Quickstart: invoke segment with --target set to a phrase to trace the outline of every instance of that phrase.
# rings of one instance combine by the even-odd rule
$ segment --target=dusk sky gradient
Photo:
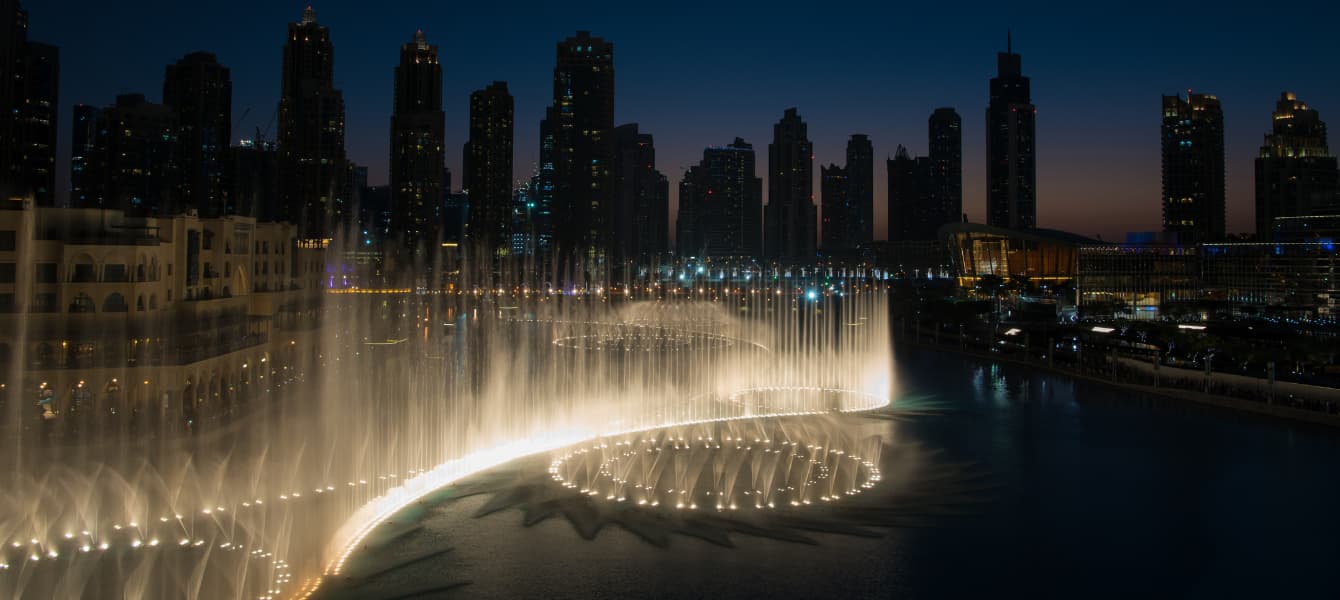
[[[935,2],[824,3],[640,2],[316,2],[318,21],[332,30],[337,85],[346,95],[348,156],[369,168],[373,185],[387,182],[392,81],[399,48],[419,28],[442,50],[448,165],[459,188],[470,93],[495,80],[505,80],[516,99],[516,175],[528,178],[538,154],[538,124],[551,98],[555,43],[581,29],[605,38],[615,45],[616,123],[636,122],[655,137],[658,168],[671,179],[672,223],[679,179],[706,146],[725,145],[738,135],[754,145],[765,186],[770,129],[787,107],[797,106],[815,146],[815,202],[820,164],[845,162],[845,140],[852,133],[870,134],[876,150],[876,238],[884,238],[887,178],[882,160],[902,144],[918,155],[927,151],[927,119],[935,107],[954,106],[964,119],[964,209],[975,223],[985,219],[984,116],[990,79],[1010,28],[1038,109],[1038,225],[1119,240],[1127,231],[1157,230],[1160,222],[1160,95],[1194,90],[1219,96],[1227,130],[1228,230],[1253,230],[1253,161],[1280,91],[1294,91],[1326,120],[1340,123],[1340,47],[1334,2],[1297,2],[1273,8],[1260,4],[1131,2],[1103,8],[1087,2],[982,4]],[[306,2],[288,0],[115,2],[28,0],[30,39],[58,45],[61,52],[59,184],[63,200],[68,180],[71,109],[76,103],[110,105],[118,93],[141,92],[160,102],[164,67],[190,51],[210,51],[232,70],[235,141],[268,126],[273,140],[286,24],[298,20]]]

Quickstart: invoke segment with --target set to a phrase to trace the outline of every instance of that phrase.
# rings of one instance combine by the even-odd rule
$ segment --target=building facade
[[[0,275],[0,298],[0,322],[15,335],[0,342],[4,366],[0,371],[0,387],[13,389],[25,400],[50,393],[52,413],[63,422],[85,417],[143,414],[191,419],[231,411],[233,406],[296,375],[299,353],[316,353],[319,298],[326,279],[323,248],[300,241],[293,226],[234,216],[212,219],[184,216],[165,218],[128,216],[117,210],[45,208],[11,202],[0,210]]]
[[[1180,243],[1198,243],[1221,240],[1225,236],[1226,196],[1223,113],[1218,99],[1208,94],[1190,94],[1184,99],[1180,96],[1163,96],[1162,153],[1163,230],[1178,235]]]
[[[148,102],[142,94],[125,94],[117,97],[116,104],[98,111],[92,158],[85,170],[89,201],[85,203],[85,207],[119,210],[142,216],[169,216],[183,211],[182,190],[181,146],[178,141],[179,122],[176,111],[165,105]]]
[[[1337,167],[1337,159],[1329,152],[1326,127],[1316,110],[1309,107],[1290,92],[1283,92],[1272,116],[1272,132],[1266,135],[1255,163],[1256,199],[1256,230],[1258,241],[1273,240],[1275,219],[1283,217],[1301,217],[1313,215],[1340,214],[1340,171]]]

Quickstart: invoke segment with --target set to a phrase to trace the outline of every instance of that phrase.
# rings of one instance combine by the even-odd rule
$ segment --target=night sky
[[[393,71],[400,46],[420,27],[443,54],[448,163],[458,187],[470,92],[497,80],[507,81],[516,101],[516,173],[528,178],[538,154],[538,124],[550,99],[555,43],[582,28],[615,43],[616,123],[636,122],[655,136],[659,169],[671,179],[672,212],[684,168],[697,163],[705,146],[727,144],[737,135],[754,144],[764,185],[771,128],[787,107],[798,106],[815,146],[816,202],[820,164],[844,163],[847,135],[869,133],[876,147],[876,237],[884,238],[887,178],[881,161],[901,143],[918,155],[926,152],[926,119],[936,106],[954,106],[964,118],[964,208],[973,222],[984,221],[984,116],[990,79],[1010,28],[1038,109],[1038,225],[1116,240],[1129,231],[1159,229],[1160,164],[1159,151],[1160,96],[1194,89],[1219,96],[1226,116],[1229,232],[1253,230],[1253,161],[1280,91],[1293,90],[1327,120],[1340,119],[1340,38],[1333,27],[1340,9],[1327,2],[1240,6],[1236,3],[1126,3],[1122,8],[1096,8],[1082,1],[1049,4],[921,2],[767,4],[718,2],[315,2],[319,22],[332,30],[337,83],[347,102],[347,146],[350,159],[369,166],[371,184],[386,183]],[[151,101],[161,101],[163,67],[192,50],[212,51],[233,72],[234,141],[268,126],[273,140],[286,23],[298,20],[306,2],[279,0],[216,2],[26,0],[33,39],[61,47],[60,186],[67,189],[70,111],[76,103],[109,105],[117,93],[144,92]]]

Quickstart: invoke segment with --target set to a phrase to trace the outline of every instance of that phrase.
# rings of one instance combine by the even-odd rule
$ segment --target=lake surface
[[[419,588],[436,582],[471,581],[443,598],[820,597],[940,598],[945,597],[1243,597],[1340,598],[1340,432],[1153,399],[1063,376],[925,350],[903,350],[897,356],[898,395],[908,406],[937,406],[938,414],[876,424],[887,438],[936,452],[935,462],[970,463],[990,486],[966,514],[936,519],[931,527],[893,530],[878,540],[819,533],[817,547],[735,535],[736,548],[724,548],[690,537],[674,537],[669,548],[657,548],[614,526],[584,541],[563,518],[524,528],[515,509],[480,518],[470,516],[484,499],[464,499],[425,520],[425,528],[404,538],[394,551],[411,555],[433,548],[453,547],[450,553],[383,574],[373,582],[385,590]]]

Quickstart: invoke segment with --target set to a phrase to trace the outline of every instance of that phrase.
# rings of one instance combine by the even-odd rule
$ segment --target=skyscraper
[[[95,158],[94,153],[97,134],[97,125],[99,110],[94,106],[79,104],[74,107],[73,114],[69,206],[79,208],[90,207],[95,200],[91,195],[95,192],[89,188],[94,184],[89,169],[94,168],[91,163]]]
[[[236,214],[254,217],[259,221],[268,222],[281,221],[287,218],[278,200],[278,155],[274,142],[262,140],[259,131],[253,139],[241,140],[239,145],[230,149],[228,158],[229,172],[227,178],[229,185],[229,200]]]
[[[1198,243],[1221,240],[1225,234],[1226,197],[1223,114],[1218,99],[1208,94],[1189,94],[1184,101],[1179,95],[1162,97],[1162,156],[1163,230],[1176,234],[1182,243]]]
[[[227,165],[226,155],[231,139],[232,88],[229,69],[219,63],[213,53],[193,52],[166,68],[163,90],[164,104],[176,110],[179,122],[178,139],[181,148],[182,202],[185,207],[196,209],[202,217],[215,217],[236,213],[236,208],[229,200],[229,190],[225,180]]]
[[[677,254],[687,257],[728,257],[758,259],[762,252],[762,180],[755,175],[755,153],[752,146],[738,137],[729,146],[705,148],[702,161],[687,171],[680,185],[680,203],[677,224]]]
[[[576,35],[557,43],[553,87],[553,111],[548,118],[554,141],[554,198],[553,211],[554,241],[565,265],[575,253],[582,253],[590,265],[600,262],[614,244],[612,230],[613,165],[614,87],[613,44],[580,30]]]
[[[825,255],[831,257],[845,254],[854,247],[859,240],[850,237],[854,225],[859,217],[854,212],[855,208],[850,200],[849,170],[834,164],[828,166],[821,166],[820,186],[821,206],[821,247]]]
[[[639,261],[643,263],[669,250],[669,181],[655,166],[656,157],[653,136],[639,131],[638,125],[634,123],[620,126],[615,129],[616,149],[615,174],[617,197],[615,201],[618,246],[616,257],[626,261]]]
[[[343,96],[333,85],[334,54],[328,28],[317,24],[315,12],[309,5],[298,23],[290,23],[285,47],[279,116],[279,158],[280,198],[287,219],[298,226],[300,235],[307,237],[329,237],[344,217],[348,182],[344,135],[345,111]]]
[[[849,139],[846,150],[847,163],[843,169],[833,165],[821,169],[822,228],[821,232],[823,252],[829,256],[849,256],[854,254],[860,245],[873,241],[874,230],[873,173],[873,147],[867,135],[855,134]]]
[[[83,207],[122,210],[134,215],[155,216],[169,216],[183,212],[180,149],[177,136],[179,124],[176,112],[168,106],[147,102],[143,94],[125,94],[117,97],[115,105],[104,108],[98,114],[92,161],[86,173],[92,200]]]
[[[505,82],[495,81],[490,85],[471,94],[469,137],[464,154],[464,187],[470,199],[470,242],[473,249],[491,256],[506,256],[511,252],[511,226],[513,217],[514,101]]]
[[[922,241],[935,239],[937,230],[942,224],[943,215],[932,193],[932,161],[926,157],[912,157],[905,147],[898,145],[893,158],[887,161],[889,202],[888,211],[888,238],[890,242]]]
[[[1021,56],[1012,52],[1012,43],[1007,38],[1007,51],[998,55],[998,75],[990,80],[990,99],[986,114],[987,178],[987,219],[989,225],[1017,229],[1033,229],[1036,225],[1036,183],[1035,130],[1036,110],[1031,102],[1029,78],[1022,75]]]
[[[1311,109],[1291,92],[1284,92],[1277,103],[1273,116],[1273,131],[1267,135],[1255,163],[1256,197],[1256,228],[1258,238],[1263,241],[1272,240],[1275,218],[1340,213],[1340,203],[1336,157],[1329,153],[1326,126],[1315,109]]]
[[[959,222],[962,217],[962,156],[961,119],[954,109],[946,107],[936,109],[929,118],[929,130],[930,192],[934,203],[942,214],[940,224]]]
[[[445,118],[442,101],[442,73],[437,46],[428,44],[422,31],[417,31],[410,42],[401,46],[399,63],[394,72],[394,103],[391,121],[390,166],[391,213],[393,217],[392,236],[399,236],[399,267],[406,267],[428,256],[439,243],[441,225],[439,207],[447,191],[444,187]]]
[[[55,193],[55,164],[59,79],[59,52],[56,47],[31,41],[27,38],[28,16],[16,0],[0,0],[0,198],[32,196],[38,205],[53,205]]]
[[[765,255],[769,260],[796,263],[806,263],[814,260],[817,225],[812,183],[813,147],[807,136],[807,127],[794,108],[788,108],[779,122],[774,125],[774,138],[769,147],[769,180],[768,203],[765,209]]]

